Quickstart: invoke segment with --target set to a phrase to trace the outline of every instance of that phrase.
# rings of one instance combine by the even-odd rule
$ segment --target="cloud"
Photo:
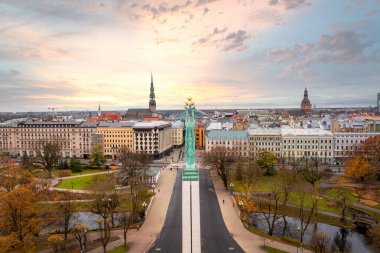
[[[225,44],[223,48],[223,50],[227,51],[232,50],[242,51],[248,47],[245,43],[245,42],[250,36],[246,31],[242,30],[237,30],[237,31],[229,33],[223,40]]]
[[[195,42],[192,44],[204,44],[206,43],[215,36],[217,36],[217,35],[225,33],[227,30],[227,28],[220,29],[217,27],[215,27],[213,31],[213,32],[210,33],[200,38]]]
[[[285,6],[286,9],[294,9],[299,8],[304,6],[308,6],[311,5],[310,1],[308,0],[270,0],[269,3],[270,6],[278,5],[282,5]]]

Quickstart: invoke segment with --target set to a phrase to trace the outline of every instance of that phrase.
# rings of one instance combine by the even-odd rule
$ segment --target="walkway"
[[[261,247],[265,244],[274,248],[280,249],[287,252],[295,253],[297,252],[297,248],[293,246],[268,239],[265,239],[248,231],[243,225],[240,219],[239,215],[239,211],[236,205],[234,205],[232,196],[229,191],[225,190],[221,179],[213,171],[212,176],[214,184],[215,189],[221,209],[225,224],[233,237],[240,246],[245,252],[265,252]],[[310,251],[304,250],[305,253]]]
[[[156,194],[147,212],[146,219],[139,231],[133,230],[128,231],[127,238],[127,242],[130,246],[129,253],[139,253],[146,252],[152,244],[156,239],[160,232],[163,226],[166,215],[176,176],[176,170],[164,169],[166,170],[161,170],[160,178],[156,190]],[[121,239],[108,244],[107,249],[109,250],[119,246],[123,245],[123,239]],[[93,253],[102,253],[104,250],[100,247],[89,252]],[[119,229],[118,232],[113,232],[123,238],[122,233]],[[159,188],[160,192],[157,192]]]

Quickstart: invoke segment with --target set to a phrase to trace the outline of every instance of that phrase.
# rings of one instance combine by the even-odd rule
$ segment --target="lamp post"
[[[232,195],[233,189],[234,183],[233,185],[232,181],[229,186],[230,186],[230,192]]]
[[[142,205],[144,209],[144,219],[145,221],[146,211],[147,203],[144,201],[142,204]]]
[[[152,190],[154,194],[155,192],[154,190],[156,186],[155,184],[152,184]]]

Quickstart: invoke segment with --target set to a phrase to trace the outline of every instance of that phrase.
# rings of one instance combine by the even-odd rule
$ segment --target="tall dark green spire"
[[[151,79],[150,94],[149,109],[151,112],[152,113],[156,113],[156,105],[154,89],[153,78],[152,72],[151,74]]]

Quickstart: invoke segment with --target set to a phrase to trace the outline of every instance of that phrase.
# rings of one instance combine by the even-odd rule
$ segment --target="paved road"
[[[228,231],[225,225],[220,209],[217,198],[215,192],[214,186],[211,179],[209,170],[200,170],[200,200],[201,228],[201,243],[202,253],[227,252],[244,252],[241,248],[231,236]]]
[[[148,252],[158,252],[177,253],[182,251],[182,184],[181,179],[182,175],[181,171],[178,171],[173,189],[173,192],[170,201],[164,225],[158,239],[154,243]]]
[[[217,252],[221,253],[226,252],[244,252],[230,235],[224,223],[213,185],[208,170],[200,170],[200,199],[201,231],[201,243],[202,253],[212,253]],[[177,253],[182,251],[182,194],[181,173],[179,172],[177,176],[164,226],[159,237],[149,251],[150,253],[157,252]]]

